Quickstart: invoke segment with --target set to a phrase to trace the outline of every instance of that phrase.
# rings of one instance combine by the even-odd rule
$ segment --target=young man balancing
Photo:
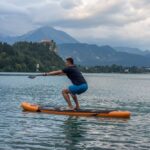
[[[77,98],[77,94],[80,94],[84,92],[88,89],[88,86],[86,81],[81,73],[78,69],[74,64],[74,62],[73,58],[70,57],[66,59],[66,67],[62,70],[54,71],[46,73],[44,73],[45,76],[52,75],[66,75],[71,81],[73,85],[71,85],[67,88],[62,90],[62,94],[68,105],[68,109],[72,110],[76,109],[80,109],[80,106]],[[73,106],[70,100],[70,95],[71,95],[76,105],[76,106],[74,109]]]

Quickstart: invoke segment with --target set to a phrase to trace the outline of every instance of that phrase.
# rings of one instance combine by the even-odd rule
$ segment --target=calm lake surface
[[[70,84],[69,80],[65,77],[38,77],[32,80],[24,76],[7,76],[0,76],[0,150],[67,150],[82,150],[86,149],[93,150],[105,149],[116,150],[149,150],[150,148],[150,75],[116,74],[86,74],[85,76],[89,84],[89,91],[78,97],[82,108],[116,109],[132,111],[131,119],[128,120],[118,119],[76,117],[53,115],[22,112],[20,106],[21,102],[26,101],[33,103],[44,104],[49,104],[53,106],[64,106],[66,104],[61,95],[61,89],[64,88]]]

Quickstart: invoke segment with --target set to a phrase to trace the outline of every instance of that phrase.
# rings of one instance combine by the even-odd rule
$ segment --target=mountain
[[[123,47],[113,47],[115,50],[121,52],[125,52],[133,54],[144,55],[142,56],[150,55],[150,51],[146,50],[148,51],[144,51],[142,50],[137,48]]]
[[[89,66],[110,65],[114,64],[126,66],[150,66],[150,59],[144,56],[139,55],[135,54],[131,54],[124,52],[119,52],[117,51],[113,48],[109,46],[100,46],[87,44],[81,43],[71,43],[69,44],[62,44],[58,45],[58,54],[63,58],[65,58],[69,56],[72,56],[77,64]]]
[[[39,28],[35,30],[29,32],[23,35],[19,36],[12,37],[8,36],[6,37],[0,36],[0,41],[5,42],[12,44],[18,41],[26,41],[30,42],[30,41],[34,42],[38,42],[42,40],[54,40],[57,44],[68,43],[77,43],[79,42],[68,34],[62,31],[54,29],[54,28],[46,26],[43,27]]]
[[[6,35],[0,34],[0,42],[6,42],[10,41],[11,43],[12,38],[11,37]]]

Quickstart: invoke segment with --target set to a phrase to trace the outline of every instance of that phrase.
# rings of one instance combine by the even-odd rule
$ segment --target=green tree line
[[[79,67],[82,72],[89,73],[150,73],[150,69],[144,67],[140,67],[134,66],[128,67],[112,64],[114,65],[109,66],[105,65],[107,66],[103,66],[87,67],[79,66]]]

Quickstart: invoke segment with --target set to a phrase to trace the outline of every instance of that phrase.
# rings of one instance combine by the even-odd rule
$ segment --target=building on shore
[[[57,49],[56,43],[52,40],[42,40],[39,42],[45,45],[45,46],[49,46],[49,50],[55,52],[56,54],[58,50]]]
[[[129,69],[127,67],[124,71],[124,73],[129,73]]]

